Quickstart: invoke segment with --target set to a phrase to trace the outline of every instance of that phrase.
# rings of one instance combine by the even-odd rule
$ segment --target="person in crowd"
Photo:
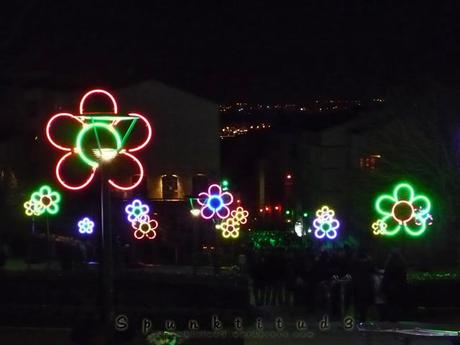
[[[373,274],[373,265],[371,260],[365,250],[360,250],[357,255],[354,263],[351,275],[352,275],[352,290],[357,320],[363,322],[367,320],[369,310],[375,301]]]
[[[264,263],[265,258],[262,252],[257,252],[251,266],[251,274],[253,281],[253,286],[255,305],[259,306],[263,305],[265,300],[265,286],[263,274],[264,267],[265,261]]]
[[[387,303],[386,307],[385,316],[386,320],[395,321],[402,319],[402,314],[407,306],[407,268],[406,263],[399,249],[398,248],[394,248],[389,255],[385,266],[385,270],[382,283],[382,290]]]

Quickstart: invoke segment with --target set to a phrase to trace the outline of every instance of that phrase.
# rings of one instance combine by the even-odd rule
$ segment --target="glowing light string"
[[[78,224],[78,229],[80,234],[92,234],[94,230],[94,222],[87,217],[85,217],[79,221]]]
[[[380,222],[386,224],[386,228],[380,231],[382,235],[393,236],[399,233],[402,229],[411,236],[419,236],[424,233],[430,218],[431,203],[428,197],[424,195],[416,195],[414,189],[409,183],[404,182],[396,185],[392,194],[384,194],[378,197],[375,202],[375,210],[380,216]]]
[[[144,176],[144,169],[139,159],[132,154],[143,149],[150,141],[152,137],[152,128],[148,120],[143,116],[137,113],[130,113],[126,116],[118,115],[118,107],[115,99],[109,92],[99,89],[88,91],[81,99],[79,109],[79,115],[74,115],[70,113],[59,113],[51,117],[46,126],[46,136],[53,147],[66,153],[57,161],[55,172],[58,181],[64,188],[72,190],[79,190],[88,186],[92,181],[97,170],[101,164],[107,164],[118,156],[126,158],[133,162],[138,172],[138,178],[129,185],[123,185],[110,177],[107,182],[117,189],[125,191],[136,188],[141,182]],[[73,141],[73,145],[63,144],[54,138],[51,130],[58,121],[63,119],[72,120],[80,128]],[[62,166],[78,157],[87,167],[88,171],[87,176],[80,184],[74,185],[67,182],[62,173]],[[87,112],[85,104],[93,95],[101,95],[109,98],[112,107],[111,111],[99,112]],[[147,130],[147,135],[139,144],[133,147],[126,147],[127,140],[138,121],[143,123]],[[130,121],[130,125],[124,136],[121,135],[117,125],[123,121]],[[97,147],[88,147],[90,141],[88,137],[90,133],[93,133],[97,143]]]
[[[316,217],[313,222],[313,227],[314,225],[315,230],[314,234],[316,238],[321,239],[326,238],[331,240],[337,238],[337,230],[340,226],[339,221],[335,217],[335,211],[327,206],[323,206],[316,211]]]
[[[205,219],[210,219],[217,215],[221,219],[227,218],[230,214],[230,210],[228,206],[233,203],[233,195],[229,192],[223,192],[220,186],[216,184],[214,184],[208,187],[208,192],[203,192],[199,194],[198,202],[201,207],[201,216]]]

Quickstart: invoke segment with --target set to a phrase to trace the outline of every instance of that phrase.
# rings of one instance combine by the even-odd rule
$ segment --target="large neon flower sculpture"
[[[380,217],[380,224],[385,223],[386,227],[381,225],[380,232],[383,235],[392,236],[398,234],[402,228],[408,234],[412,236],[419,236],[424,233],[430,220],[431,203],[427,196],[421,195],[415,195],[415,191],[411,185],[407,183],[399,183],[394,189],[391,195],[387,194],[379,196],[375,203],[375,208]]]
[[[49,141],[56,149],[64,152],[63,156],[57,162],[55,171],[57,179],[63,187],[72,190],[79,190],[89,185],[92,181],[98,168],[103,164],[107,164],[115,159],[123,159],[131,161],[137,168],[137,178],[132,184],[123,185],[113,177],[108,179],[109,184],[118,190],[132,190],[140,184],[144,176],[144,170],[140,161],[133,153],[140,151],[148,144],[152,136],[152,129],[147,119],[138,113],[129,113],[125,116],[119,114],[117,104],[114,97],[106,90],[96,89],[88,92],[81,98],[78,116],[70,113],[59,113],[51,117],[46,126],[46,134]],[[82,161],[87,169],[86,177],[80,184],[70,184],[61,172],[64,166],[78,160]],[[85,103],[94,96],[102,96],[109,99],[112,106],[111,111],[95,112],[87,112]],[[77,134],[58,139],[53,136],[52,129],[56,123],[67,120],[72,122],[72,126],[67,126],[67,130],[76,127]],[[133,146],[127,143],[129,137],[138,121],[142,122],[148,130],[145,139]]]
[[[209,186],[207,193],[205,192],[200,193],[197,200],[200,206],[202,206],[200,211],[201,215],[204,219],[210,219],[217,215],[219,218],[224,219],[230,216],[230,210],[228,206],[232,204],[233,200],[233,195],[229,192],[223,192],[220,186],[215,184]]]
[[[314,234],[316,238],[321,239],[326,237],[331,240],[337,238],[337,230],[340,226],[339,221],[335,217],[335,211],[331,209],[327,206],[323,206],[318,210],[316,212],[316,217],[313,222],[313,227],[314,225],[315,230]]]

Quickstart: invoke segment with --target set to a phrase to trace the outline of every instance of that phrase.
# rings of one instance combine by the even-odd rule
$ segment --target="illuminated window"
[[[359,162],[361,170],[375,170],[377,167],[378,161],[381,157],[381,155],[376,155],[372,154],[374,155],[369,155],[361,157]]]
[[[162,195],[163,199],[177,199],[179,198],[178,177],[177,175],[163,175],[162,178]]]

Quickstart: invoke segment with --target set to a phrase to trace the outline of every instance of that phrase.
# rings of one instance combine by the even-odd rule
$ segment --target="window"
[[[381,158],[381,155],[369,155],[360,158],[360,168],[363,170],[374,170],[376,169],[378,160]]]
[[[202,174],[196,174],[192,179],[192,190],[193,196],[198,196],[198,194],[202,192],[207,190],[208,186],[208,179],[206,175]]]
[[[162,183],[162,198],[165,199],[177,199],[179,198],[178,177],[177,175],[163,175],[161,179]]]

